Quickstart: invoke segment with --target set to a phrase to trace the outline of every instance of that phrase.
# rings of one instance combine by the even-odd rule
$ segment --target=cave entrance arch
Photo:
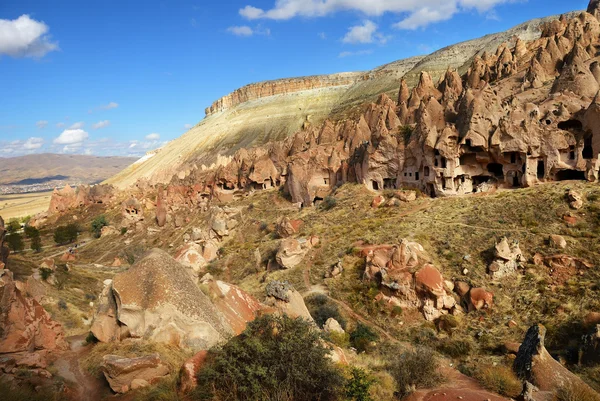
[[[556,173],[555,177],[556,181],[578,180],[586,180],[585,172],[584,171],[574,170],[561,170]]]

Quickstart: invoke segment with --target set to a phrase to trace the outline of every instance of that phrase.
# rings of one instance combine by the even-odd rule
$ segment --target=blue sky
[[[1,0],[0,5],[0,158],[39,152],[87,153],[97,155],[142,155],[147,151],[179,136],[204,117],[204,108],[220,97],[248,83],[276,78],[366,70],[396,60],[433,51],[457,42],[504,30],[529,19],[586,8],[589,1],[541,0],[311,0],[139,1]]]

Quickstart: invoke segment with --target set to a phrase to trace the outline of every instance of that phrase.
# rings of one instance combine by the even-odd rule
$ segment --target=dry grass
[[[522,382],[517,377],[510,366],[498,365],[496,366],[484,366],[479,368],[476,377],[483,386],[489,390],[504,396],[515,398],[521,394],[522,388]]]
[[[5,221],[7,221],[13,218],[17,218],[34,215],[41,212],[47,211],[50,204],[50,200],[52,192],[42,192],[23,194],[1,195],[0,198],[0,216],[2,216]]]

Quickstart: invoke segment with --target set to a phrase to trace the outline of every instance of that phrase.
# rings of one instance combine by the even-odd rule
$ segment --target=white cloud
[[[59,137],[55,138],[53,142],[56,144],[65,145],[72,147],[75,147],[72,145],[81,145],[84,141],[88,139],[89,135],[87,132],[81,129],[67,129],[62,132]]]
[[[184,127],[184,129],[188,130],[192,128],[194,126],[191,124],[185,124]]]
[[[160,134],[156,133],[151,133],[144,138],[147,140],[152,141],[156,141],[160,140]]]
[[[339,54],[339,58],[343,58],[355,56],[368,55],[372,54],[374,52],[371,50],[362,50],[360,51],[354,51],[356,52],[348,51],[342,52]]]
[[[355,26],[350,28],[345,36],[342,40],[345,43],[356,44],[363,43],[370,43],[377,42],[383,44],[385,44],[389,38],[378,32],[378,26],[373,21],[367,20],[361,25]]]
[[[23,148],[26,150],[33,150],[41,148],[44,143],[44,139],[39,137],[31,137],[23,144]]]
[[[103,105],[99,107],[102,110],[107,110],[114,109],[119,107],[119,104],[115,102],[110,102],[109,104]]]
[[[520,0],[372,0],[368,1],[360,0],[276,0],[273,8],[265,10],[249,5],[239,10],[240,15],[250,20],[260,19],[287,20],[297,17],[321,17],[343,11],[357,11],[368,16],[380,16],[386,13],[400,14],[402,19],[394,26],[400,29],[414,29],[451,18],[457,13],[471,10],[475,10],[481,13],[489,11],[499,4],[515,2]]]
[[[74,130],[83,128],[85,124],[84,122],[77,122],[73,124],[68,128]]]
[[[232,26],[227,29],[227,31],[237,36],[251,36],[254,34],[254,30],[248,26]]]
[[[105,121],[100,121],[92,125],[92,128],[95,129],[95,130],[104,128],[110,125],[110,121],[108,120],[103,120]]]
[[[60,122],[56,124],[56,127],[59,128],[63,128],[65,127],[65,123],[61,122]]]
[[[29,57],[40,58],[52,51],[59,49],[58,44],[51,42],[51,38],[48,34],[49,28],[45,23],[31,19],[28,15],[25,14],[14,20],[0,19],[0,55],[4,54],[13,57]]]
[[[45,120],[41,120],[36,122],[36,126],[40,129],[43,129],[47,127],[48,123],[49,122]]]

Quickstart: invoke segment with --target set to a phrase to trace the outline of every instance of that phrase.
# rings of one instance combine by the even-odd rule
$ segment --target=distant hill
[[[29,186],[36,185],[51,187],[55,184],[59,185],[69,183],[77,184],[82,183],[90,184],[100,182],[116,174],[136,161],[136,158],[124,157],[102,157],[79,155],[49,154],[37,154],[10,158],[0,158],[0,186]]]

